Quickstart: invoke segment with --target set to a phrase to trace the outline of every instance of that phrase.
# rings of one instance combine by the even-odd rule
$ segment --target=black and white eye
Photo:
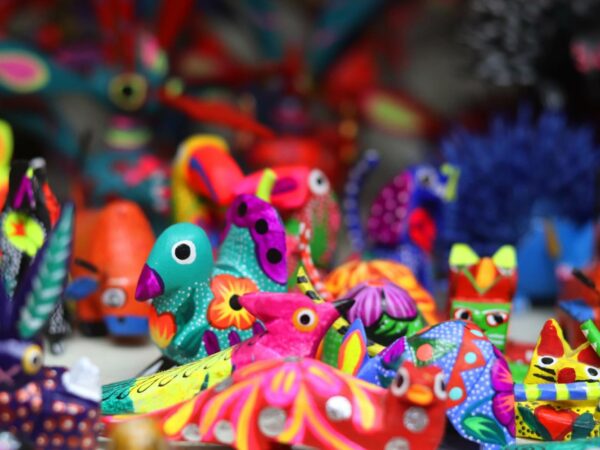
[[[491,311],[486,314],[486,322],[489,326],[494,327],[501,325],[507,322],[509,318],[508,312],[502,311]]]
[[[126,299],[126,293],[123,289],[119,288],[109,288],[103,291],[101,296],[101,300],[104,305],[108,307],[118,308],[124,306]]]
[[[459,308],[455,310],[454,315],[454,319],[463,320],[472,320],[472,314],[470,310],[465,308]]]
[[[447,397],[447,393],[446,384],[444,380],[444,374],[442,373],[438,373],[435,378],[434,381],[434,392],[437,398],[441,400],[445,400]]]
[[[542,366],[543,367],[549,367],[553,366],[556,362],[557,360],[558,359],[552,356],[545,356],[547,355],[538,357],[538,365]]]
[[[193,242],[188,240],[184,240],[178,242],[173,245],[172,250],[172,256],[175,261],[179,264],[185,265],[193,263],[196,259],[196,248]]]
[[[600,378],[600,369],[597,368],[592,366],[587,366],[586,369],[586,374],[588,375],[589,379],[595,380],[599,380]]]
[[[410,379],[408,371],[405,367],[400,367],[391,385],[391,391],[394,396],[399,397],[403,395],[407,390],[410,384]]]
[[[324,195],[328,193],[330,189],[330,184],[328,179],[326,175],[322,171],[318,169],[314,169],[309,173],[308,180],[308,184],[310,189],[314,194],[319,195]]]

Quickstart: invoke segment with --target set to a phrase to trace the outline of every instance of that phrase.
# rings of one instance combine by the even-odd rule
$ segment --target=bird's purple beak
[[[147,265],[144,265],[136,286],[135,297],[139,302],[157,297],[164,293],[164,282],[156,271]]]

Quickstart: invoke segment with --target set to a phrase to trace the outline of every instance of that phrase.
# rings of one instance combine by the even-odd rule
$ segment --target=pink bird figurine
[[[352,299],[339,300],[335,302],[317,304],[305,295],[298,293],[254,293],[239,297],[240,304],[265,325],[265,331],[232,347],[197,361],[154,374],[126,380],[103,386],[102,411],[104,415],[109,415],[151,412],[189,399],[202,390],[209,388],[230,376],[234,371],[255,361],[289,357],[314,357],[322,339],[335,320],[355,303]]]

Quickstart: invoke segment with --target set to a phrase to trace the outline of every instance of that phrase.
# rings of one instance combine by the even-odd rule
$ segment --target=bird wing
[[[233,349],[230,348],[197,361],[154,374],[126,380],[102,386],[102,411],[104,415],[109,415],[135,413],[145,413],[164,408],[191,398],[198,392],[218,383],[228,377],[232,371],[232,365],[231,360]]]
[[[227,213],[227,235],[220,249],[215,269],[215,274],[225,273],[238,277],[251,279],[261,292],[285,292],[287,283],[286,244],[285,228],[278,214],[272,205],[253,195],[244,194],[237,197],[232,204]]]

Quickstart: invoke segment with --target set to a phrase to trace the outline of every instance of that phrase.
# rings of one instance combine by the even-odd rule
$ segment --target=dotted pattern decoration
[[[75,396],[67,392],[61,381],[63,373],[67,370],[60,368],[44,368],[36,379],[16,389],[6,390],[0,390],[0,429],[5,429],[16,435],[26,436],[36,448],[52,450],[73,449],[93,449],[96,445],[96,435],[99,431],[99,411],[96,403]]]
[[[343,211],[344,215],[344,220],[352,247],[357,252],[361,253],[366,249],[367,245],[365,235],[362,227],[360,211],[360,194],[364,185],[367,176],[379,163],[380,158],[378,152],[374,150],[368,150],[350,171],[344,189]]]
[[[227,215],[228,224],[232,223],[239,227],[248,228],[256,247],[256,257],[262,269],[270,278],[278,283],[283,284],[287,283],[286,250],[285,232],[275,209],[268,203],[263,201],[252,195],[245,194],[238,196],[229,209]],[[275,231],[276,226],[281,229]]]
[[[409,172],[403,172],[395,177],[389,184],[385,186],[377,196],[371,208],[367,224],[367,230],[369,238],[378,244],[392,246],[397,245],[400,241],[401,236],[407,224],[408,204],[413,184],[413,175]]]

